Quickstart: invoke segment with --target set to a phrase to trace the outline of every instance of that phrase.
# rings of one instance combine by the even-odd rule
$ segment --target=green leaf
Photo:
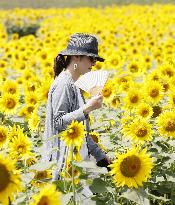
[[[42,163],[44,162],[39,162],[31,166],[30,166],[29,170],[43,171],[46,170],[51,169],[56,163],[56,161],[51,161],[53,162],[48,162]]]
[[[84,159],[84,161],[73,163],[78,167],[87,168],[96,169],[97,167],[98,166],[94,163],[96,162],[90,161],[85,161]]]
[[[67,205],[72,197],[73,195],[73,194],[71,191],[70,193],[64,194],[62,194],[61,198],[62,204]]]
[[[75,166],[79,167],[87,169],[86,170],[86,172],[90,172],[102,174],[107,174],[108,172],[106,168],[104,167],[98,167],[94,161],[83,161],[74,163],[75,165]]]
[[[25,174],[21,174],[22,182],[26,183],[24,184],[29,184],[31,182],[35,175],[34,173],[27,173]]]
[[[144,190],[140,189],[141,190],[137,189],[139,190],[133,189],[129,190],[128,190],[121,195],[121,197],[127,198],[128,199],[132,201],[137,203],[137,204],[141,205],[145,204],[143,205],[150,205],[149,201],[147,197],[147,194]]]
[[[89,185],[90,190],[94,193],[101,193],[108,192],[107,188],[106,187],[107,183],[101,179],[99,178],[95,178],[97,179],[94,179],[91,185],[90,187]]]
[[[21,205],[26,204],[26,195],[24,196],[24,195],[18,198],[14,201],[13,200],[13,205]]]

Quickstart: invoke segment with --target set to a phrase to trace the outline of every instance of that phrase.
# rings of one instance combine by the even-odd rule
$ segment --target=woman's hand
[[[98,109],[102,107],[103,97],[103,95],[99,94],[93,97],[84,105],[84,109],[83,110],[85,114],[88,114],[92,111],[96,109]]]

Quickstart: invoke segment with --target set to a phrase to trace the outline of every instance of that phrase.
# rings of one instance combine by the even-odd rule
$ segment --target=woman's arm
[[[105,158],[106,156],[106,154],[100,149],[102,148],[99,148],[98,144],[94,142],[94,141],[90,135],[88,135],[87,138],[88,149],[91,155],[95,157],[93,158],[95,158],[97,162]]]
[[[66,129],[67,125],[73,121],[71,120],[75,120],[80,121],[85,120],[86,117],[83,111],[83,107],[81,107],[78,109],[72,112],[70,112],[72,104],[73,98],[73,92],[72,88],[70,84],[65,84],[62,86],[57,86],[53,92],[52,93],[52,99],[53,117],[53,122],[55,129],[61,131],[65,129]]]

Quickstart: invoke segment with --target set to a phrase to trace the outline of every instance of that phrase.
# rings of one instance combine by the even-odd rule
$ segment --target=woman
[[[67,48],[59,53],[55,59],[54,66],[54,81],[51,86],[48,95],[48,100],[46,110],[46,116],[44,136],[45,140],[44,142],[45,150],[44,157],[43,155],[45,161],[57,160],[57,169],[53,175],[53,180],[57,180],[59,177],[59,172],[62,170],[67,147],[66,147],[65,143],[58,138],[55,138],[51,140],[47,139],[57,134],[64,130],[73,120],[82,121],[86,126],[86,130],[89,131],[89,118],[88,114],[92,111],[101,107],[102,105],[103,96],[99,95],[92,97],[86,104],[82,94],[80,90],[74,83],[80,76],[90,71],[92,66],[94,66],[96,61],[103,61],[105,60],[98,55],[98,43],[96,38],[92,35],[80,33],[75,33],[77,34],[72,35],[68,44]],[[110,160],[102,150],[98,146],[88,134],[87,134],[86,138],[82,147],[80,153],[83,159],[84,160],[88,158],[90,154],[95,157],[98,166],[106,166],[106,167],[110,164]]]

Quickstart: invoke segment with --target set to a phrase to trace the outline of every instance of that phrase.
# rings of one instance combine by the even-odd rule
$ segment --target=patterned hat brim
[[[82,55],[95,57],[97,60],[98,61],[103,62],[106,60],[104,58],[100,57],[100,56],[93,53],[84,52],[76,50],[64,49],[66,50],[62,50],[59,54],[67,56],[70,55]]]

